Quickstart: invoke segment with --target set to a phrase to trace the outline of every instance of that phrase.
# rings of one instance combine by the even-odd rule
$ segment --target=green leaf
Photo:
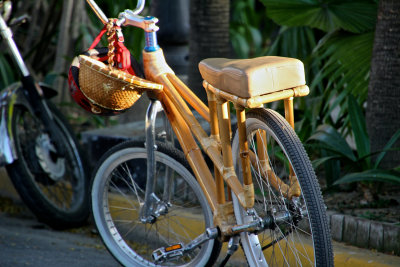
[[[316,133],[309,138],[309,140],[315,140],[323,143],[325,148],[329,149],[329,150],[345,157],[355,162],[357,159],[354,154],[352,150],[343,137],[330,125],[324,124],[325,125],[320,125],[317,129]]]
[[[326,162],[334,159],[338,159],[340,157],[336,155],[334,156],[328,156],[317,159],[312,161],[312,165],[314,169],[317,169],[320,165],[325,163]]]
[[[9,62],[8,61],[4,55],[5,54],[0,54],[0,79],[1,77],[0,84],[1,88],[3,88],[15,81],[15,74],[14,74]]]
[[[250,47],[245,37],[241,34],[240,33],[231,31],[230,35],[231,37],[232,44],[234,48],[234,49],[238,55],[239,58],[247,58],[249,54],[250,50]]]
[[[256,48],[260,47],[262,44],[262,37],[261,33],[257,28],[250,26],[248,26],[248,30],[251,36],[253,44]]]
[[[400,128],[391,138],[385,146],[382,152],[377,156],[376,161],[374,167],[374,168],[378,168],[379,165],[381,161],[384,157],[388,150],[390,150],[393,145],[400,137]]]
[[[368,135],[366,128],[365,118],[362,110],[353,95],[349,94],[347,99],[349,115],[357,150],[359,157],[363,157],[370,154],[370,143]]]
[[[348,174],[344,176],[335,182],[334,184],[339,184],[355,182],[371,181],[374,182],[386,182],[391,183],[400,184],[400,172],[396,171],[381,170],[377,169],[371,169],[373,170],[369,170],[362,172]]]
[[[260,0],[267,6],[267,15],[280,25],[291,26],[308,26],[320,29],[327,32],[337,29],[341,29],[355,33],[360,33],[370,31],[375,27],[377,8],[377,4],[371,0],[357,0],[353,1],[333,0]]]
[[[308,56],[309,57],[314,48],[316,44],[316,41],[311,29],[308,27],[281,27],[278,35],[272,44],[267,53],[267,55],[273,55],[280,56],[297,58],[301,60],[305,60]]]
[[[336,90],[338,95],[343,93],[347,95],[352,94],[356,96],[359,103],[364,102],[367,97],[370,66],[374,34],[373,32],[358,35],[341,33],[337,33],[328,35],[321,40],[313,52],[313,58],[317,58],[325,64],[320,68],[319,72],[311,83],[311,89],[322,81],[327,81],[325,90]],[[347,112],[347,103],[335,102],[335,105],[340,105],[343,113]],[[329,102],[336,101],[335,99],[329,99]]]

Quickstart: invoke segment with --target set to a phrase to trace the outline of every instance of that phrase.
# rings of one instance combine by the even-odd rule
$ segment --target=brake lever
[[[9,27],[11,27],[22,24],[26,23],[31,17],[29,15],[25,14],[23,15],[12,19],[9,24]]]

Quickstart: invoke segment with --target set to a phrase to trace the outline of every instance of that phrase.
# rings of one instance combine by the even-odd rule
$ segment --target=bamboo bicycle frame
[[[250,105],[245,102],[249,100],[239,98],[214,88],[205,81],[203,86],[207,89],[208,101],[208,107],[175,75],[166,63],[161,49],[154,52],[143,51],[143,58],[145,74],[147,79],[163,84],[164,88],[161,92],[150,96],[160,101],[189,163],[214,213],[220,205],[225,204],[225,198],[224,181],[229,189],[233,191],[244,208],[251,208],[254,204],[254,192],[250,170],[250,165],[255,159],[254,152],[249,152],[246,135],[245,118],[245,107],[251,107],[257,104],[274,101],[284,99],[285,103],[286,118],[293,128],[294,124],[293,107],[293,97],[308,94],[308,87],[304,86],[275,93],[268,94],[265,99],[251,100]],[[230,122],[228,100],[235,104],[238,124],[241,164],[244,178],[243,185],[239,182],[234,169],[232,160]],[[257,152],[259,158],[265,162],[266,177],[270,180],[271,185],[288,193],[288,197],[296,196],[300,194],[297,180],[291,171],[291,185],[284,184],[268,167],[268,161],[263,154],[264,147]],[[193,115],[187,103],[210,123],[211,135],[207,134]],[[211,173],[194,138],[195,136],[203,150],[210,158],[214,164],[215,178]],[[256,136],[258,137],[266,144],[266,136]]]

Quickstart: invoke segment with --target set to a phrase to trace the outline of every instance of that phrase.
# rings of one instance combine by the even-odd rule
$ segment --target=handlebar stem
[[[144,48],[146,52],[153,52],[158,50],[159,48],[157,40],[157,36],[156,32],[160,29],[156,24],[159,20],[157,18],[150,16],[143,17],[135,14],[130,10],[126,10],[119,14],[119,18],[117,23],[121,23],[121,25],[126,26],[132,26],[140,28],[145,31],[145,48]]]
[[[125,10],[124,12],[120,13],[118,17],[119,19],[122,23],[121,25],[126,26],[132,26],[137,27],[142,29],[146,32],[155,32],[159,30],[159,27],[155,24],[159,21],[157,18],[150,16],[143,17],[136,14],[134,14],[134,12],[130,10]]]

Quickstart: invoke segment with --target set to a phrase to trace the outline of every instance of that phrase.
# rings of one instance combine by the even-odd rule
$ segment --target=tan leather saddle
[[[271,56],[265,56],[251,59],[239,59],[211,58],[203,60],[199,63],[199,67],[202,78],[214,87],[242,98],[250,98],[304,85],[306,84],[305,80],[304,67],[303,63],[299,59]]]

